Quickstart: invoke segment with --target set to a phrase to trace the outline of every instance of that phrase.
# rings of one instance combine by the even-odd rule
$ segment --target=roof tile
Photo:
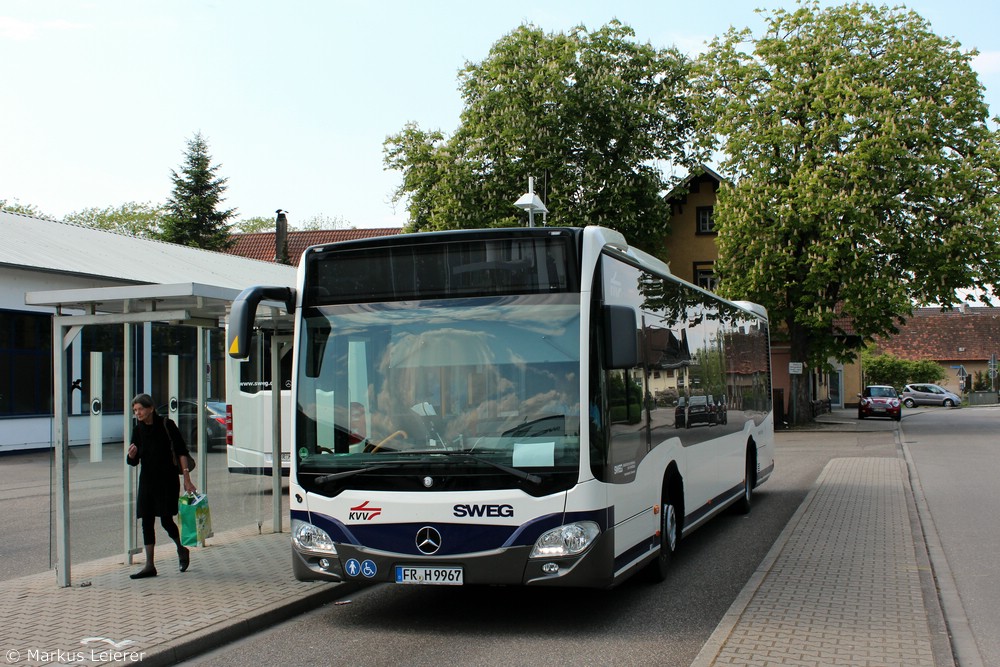
[[[402,228],[370,228],[364,229],[288,231],[288,256],[293,265],[297,266],[305,249],[311,246],[365,238],[371,238],[402,233]],[[227,252],[236,255],[259,260],[273,262],[275,258],[275,232],[259,232],[233,234],[234,244]]]
[[[911,360],[930,359],[941,362],[948,361],[981,361],[1000,351],[1000,309],[987,307],[969,307],[950,311],[942,311],[936,308],[924,308],[916,310],[911,318],[900,327],[897,335],[876,341],[880,350],[898,357]]]

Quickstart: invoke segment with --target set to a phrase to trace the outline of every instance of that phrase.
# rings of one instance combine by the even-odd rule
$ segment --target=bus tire
[[[756,484],[756,465],[755,458],[753,454],[753,444],[751,443],[748,447],[746,456],[744,482],[742,495],[735,505],[737,513],[746,515],[750,513],[752,502],[753,490]]]
[[[663,582],[668,574],[673,556],[678,546],[680,534],[680,526],[678,518],[678,507],[674,500],[670,490],[672,485],[668,483],[664,487],[663,497],[660,507],[660,519],[659,523],[660,541],[659,551],[656,557],[647,567],[647,572],[649,580],[655,583]]]

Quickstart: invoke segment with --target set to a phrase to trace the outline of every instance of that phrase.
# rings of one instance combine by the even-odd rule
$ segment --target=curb
[[[823,480],[828,473],[825,466],[818,479],[814,483],[806,497],[788,522],[758,567],[738,595],[696,657],[689,667],[711,667],[751,601],[755,596],[764,580],[773,568],[774,564],[784,550],[790,537],[813,502]]]
[[[899,444],[907,466],[912,500],[917,516],[916,518],[925,549],[923,555],[929,562],[932,592],[936,593],[933,597],[938,603],[938,612],[942,628],[932,628],[936,636],[943,634],[948,644],[950,664],[956,664],[962,667],[984,667],[984,663],[969,622],[925,497],[909,449],[901,438]]]
[[[172,665],[219,649],[230,643],[244,638],[256,632],[266,629],[335,601],[360,589],[364,585],[345,582],[328,586],[323,590],[284,604],[271,605],[237,617],[230,618],[191,634],[185,638],[172,641],[158,646],[144,658],[142,664],[157,667]]]

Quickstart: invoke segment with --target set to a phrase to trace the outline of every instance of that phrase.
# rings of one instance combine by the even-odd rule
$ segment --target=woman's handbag
[[[183,546],[196,546],[207,538],[213,536],[210,509],[207,494],[186,494],[179,497],[178,509],[181,541]]]
[[[180,465],[174,444],[174,440],[169,425],[172,421],[168,418],[164,418],[163,421],[166,433],[171,446],[172,459],[174,467],[178,475],[182,475],[183,471]],[[188,455],[187,457],[189,466],[188,469],[189,472],[194,470],[196,466],[196,461],[193,456]]]

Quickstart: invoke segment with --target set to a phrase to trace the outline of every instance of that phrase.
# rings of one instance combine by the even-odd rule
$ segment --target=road
[[[996,519],[1000,514],[1000,496],[997,492],[997,472],[1000,468],[999,407],[958,409],[904,410],[901,435],[915,467],[923,494],[971,629],[985,665],[1000,665],[1000,638],[996,616],[1000,602],[1000,526]]]
[[[618,664],[689,665],[793,514],[829,459],[841,456],[899,456],[891,425],[883,432],[852,435],[839,439],[844,445],[833,446],[807,432],[786,432],[778,435],[778,461],[775,475],[755,495],[753,512],[747,518],[730,513],[710,523],[682,543],[667,581],[657,586],[633,580],[612,591],[499,588],[438,588],[383,585],[356,592],[350,597],[193,660],[187,665],[238,665],[266,663],[341,665],[479,665],[520,664],[557,665]]]

